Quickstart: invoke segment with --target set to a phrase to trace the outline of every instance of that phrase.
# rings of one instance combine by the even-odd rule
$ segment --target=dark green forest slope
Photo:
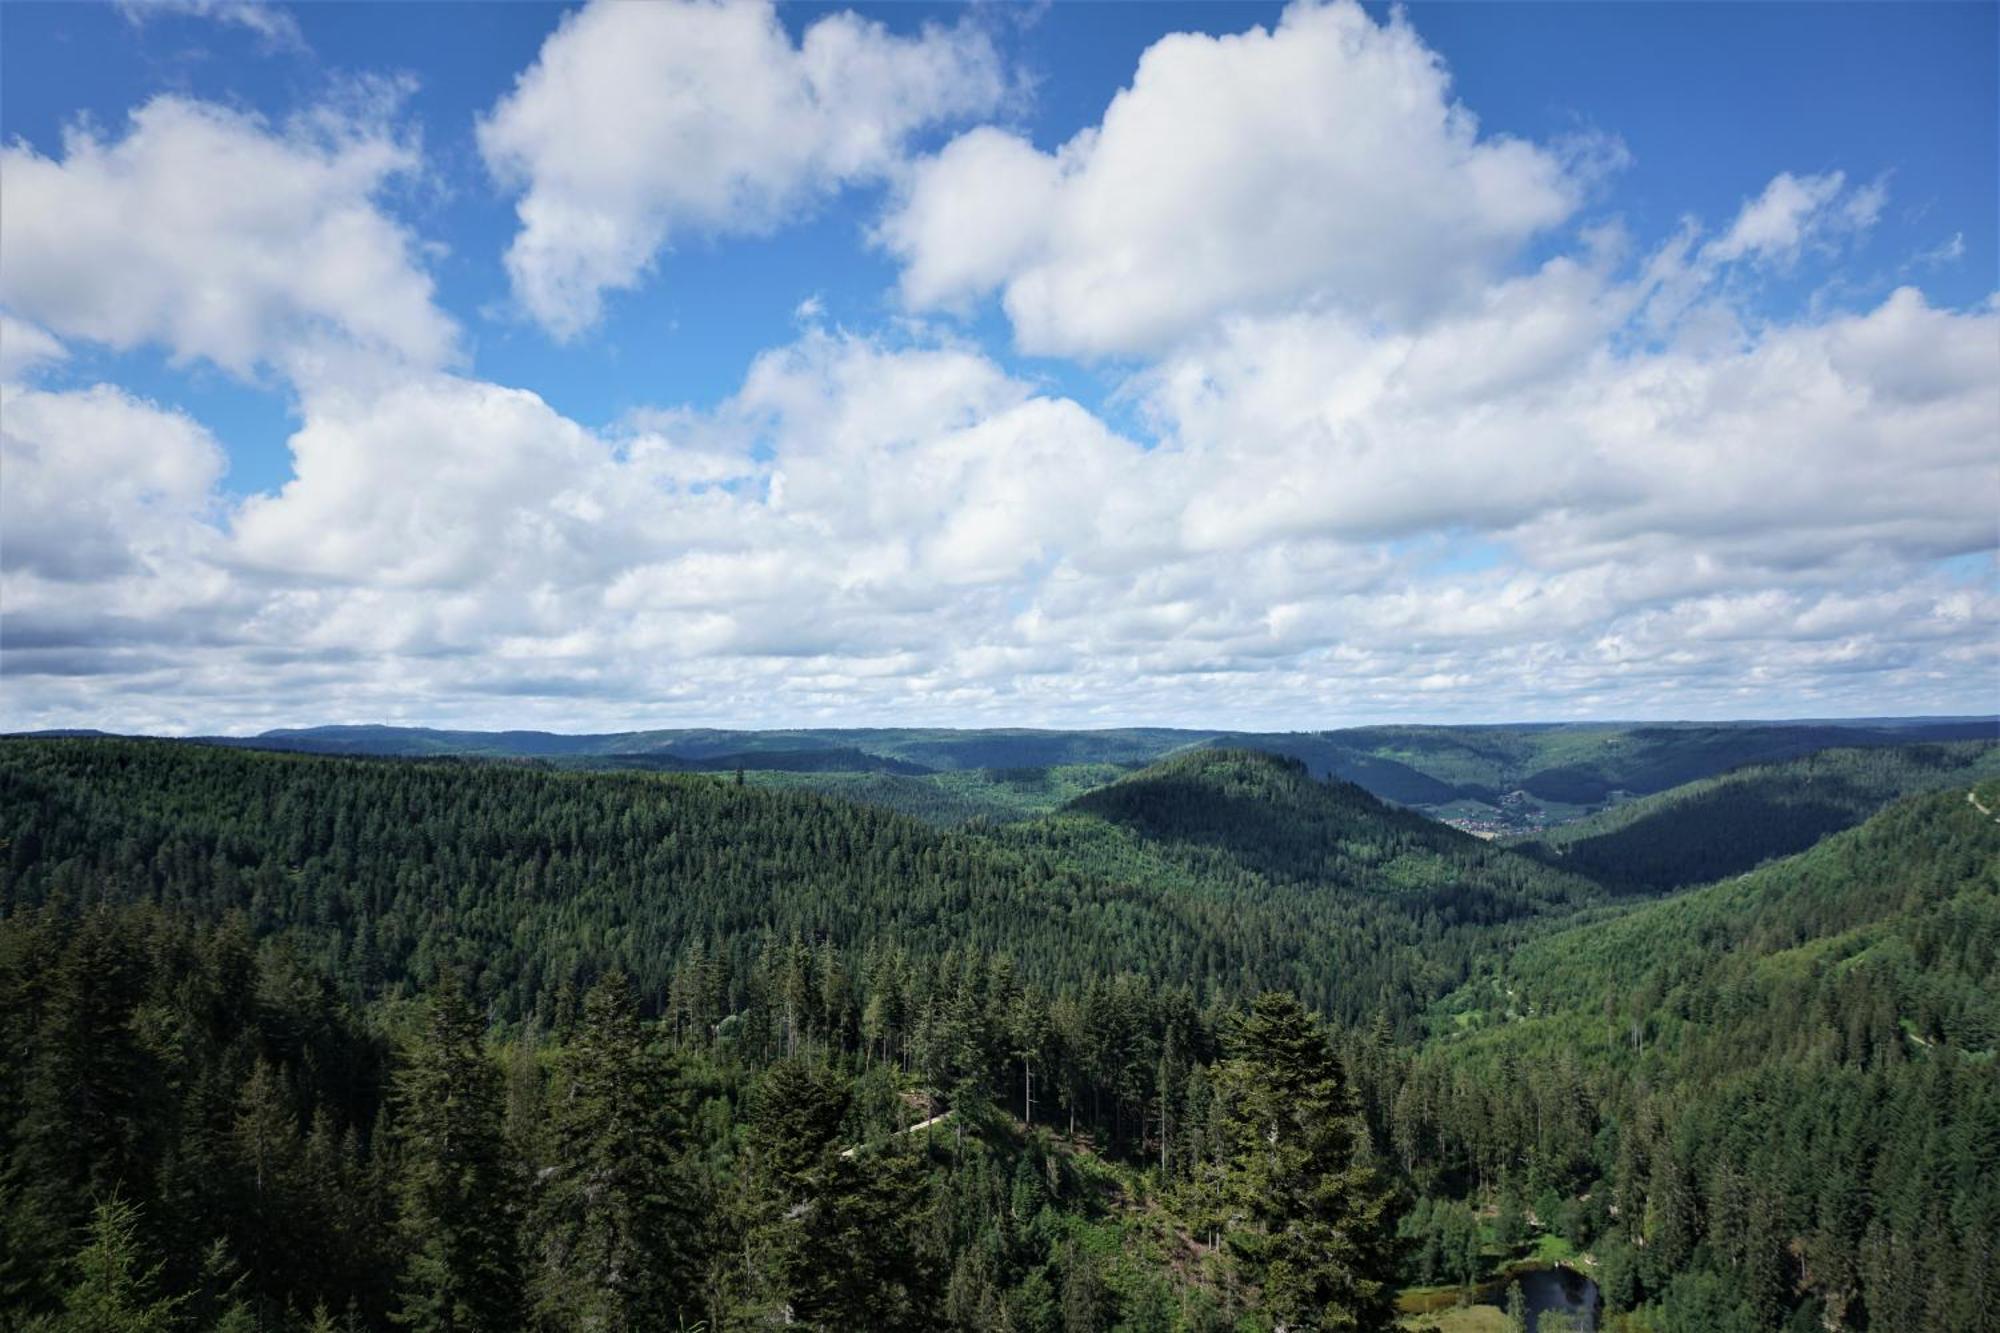
[[[1497,1041],[1514,1041],[1554,1025],[1570,1025],[1567,1044],[1647,1071],[1647,1059],[1677,1052],[1697,1036],[1727,1034],[1736,1023],[1792,1017],[1758,1046],[1736,1045],[1734,1062],[1748,1067],[1788,1048],[1770,1038],[1798,1035],[1844,1061],[1864,1064],[1940,1043],[1979,1058],[2000,1049],[2000,826],[1972,803],[1969,784],[1908,798],[1803,853],[1721,882],[1544,935],[1518,949],[1494,978],[1449,999],[1441,1011],[1479,1009]],[[1800,1022],[1823,999],[1853,1021],[1836,1025]]]
[[[158,742],[0,741],[0,1327],[99,1328],[938,1328],[1031,1331],[1385,1327],[1397,1286],[1415,1309],[1505,1285],[1508,1264],[1561,1258],[1603,1284],[1611,1329],[1990,1329],[2000,1307],[1990,1243],[2000,1224],[2000,828],[1954,784],[1737,879],[1643,905],[1265,754],[1200,748],[1080,792],[1044,817],[947,832],[892,813],[719,775],[579,773],[510,763],[329,758]]]
[[[764,786],[811,791],[906,814],[943,829],[979,822],[1006,823],[1049,814],[1082,793],[1120,778],[1139,765],[1103,762],[1091,762],[1016,768],[962,768],[913,776],[886,772],[787,772],[753,768],[746,773],[748,781]]]
[[[0,1298],[61,1328],[132,1326],[514,1328],[1157,1328],[1384,1317],[1393,1280],[1393,1189],[1369,1162],[1353,1084],[1317,1019],[1246,974],[1285,928],[1181,910],[1158,888],[1060,868],[1033,846],[944,835],[880,812],[708,778],[583,775],[482,764],[361,761],[125,742],[21,742],[0,749],[0,806],[9,854],[0,937],[0,1105]],[[1281,1189],[1267,1175],[1272,1141],[1303,1174]],[[1262,996],[1245,1012],[1209,974]],[[1364,795],[1353,810],[1353,837],[1381,810]],[[978,946],[987,925],[1004,931],[1005,952]],[[1336,1226],[1348,1250],[1320,1252]]]
[[[1655,1292],[1688,1328],[1767,1329],[1804,1310],[1794,1323],[1878,1329],[1994,1328],[2000,1306],[1994,1249],[2000,1218],[2000,827],[1958,788],[1910,798],[1803,853],[1731,880],[1543,937],[1516,952],[1502,971],[1439,1006],[1440,1038],[1416,1059],[1393,1100],[1391,1135],[1409,1162],[1559,1200],[1579,1240],[1595,1245],[1610,1297],[1622,1303]]]
[[[1865,749],[1833,748],[1781,763],[1752,765],[1651,796],[1507,844],[1529,854],[1626,891],[1658,892],[1719,879],[1809,847],[1828,834],[1853,826],[1900,796],[1949,785],[1968,786],[1985,777],[2000,775],[2000,744],[1984,741]]]
[[[1275,984],[1292,988],[1346,1023],[1381,1014],[1408,1033],[1426,995],[1440,993],[1522,937],[1602,897],[1595,884],[1547,868],[1413,813],[1388,806],[1355,786],[1313,779],[1303,765],[1258,752],[1205,749],[1180,755],[1077,798],[1053,817],[1004,829],[1004,842],[1113,881],[1153,886],[1158,897],[1207,920],[1206,931],[1254,931],[1247,955],[1265,959],[1256,972],[1216,978],[1237,994]]]
[[[0,907],[18,910],[61,892],[70,902],[153,901],[212,920],[241,909],[259,934],[286,929],[363,1000],[457,964],[497,1018],[513,1022],[546,1007],[558,987],[619,966],[655,994],[687,947],[714,948],[740,965],[761,942],[798,936],[853,949],[883,939],[921,957],[963,948],[1006,953],[1032,979],[1066,985],[1125,970],[1186,981],[1202,995],[1292,986],[1326,1011],[1352,1016],[1386,1009],[1401,1024],[1466,976],[1483,929],[1578,906],[1596,892],[1587,883],[1388,807],[1355,789],[1324,786],[1272,757],[1208,751],[1170,765],[1138,790],[1200,807],[1249,772],[1299,797],[1273,817],[1296,828],[1277,863],[1269,819],[1230,848],[1166,853],[1096,817],[1075,816],[988,833],[949,834],[873,808],[705,776],[577,774],[505,765],[317,758],[155,742],[52,740],[0,744],[0,818],[10,830]]]

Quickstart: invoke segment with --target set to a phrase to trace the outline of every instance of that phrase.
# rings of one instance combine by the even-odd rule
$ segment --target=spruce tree
[[[281,1294],[301,1278],[306,1259],[299,1241],[301,1216],[299,1182],[304,1147],[295,1106],[281,1069],[260,1059],[238,1091],[229,1140],[235,1199],[231,1229],[252,1290],[252,1306],[260,1317],[276,1312]]]
[[[917,1235],[927,1216],[926,1180],[918,1147],[903,1143],[883,1153],[831,1158],[809,1202],[789,1273],[792,1317],[806,1328],[835,1331],[864,1328],[886,1332],[934,1328],[936,1311],[944,1295],[932,1262],[918,1254]]]
[[[534,1210],[534,1229],[539,1247],[533,1283],[534,1314],[543,1327],[624,1333],[673,1327],[696,1306],[691,1292],[699,1210],[678,1161],[683,1132],[675,1070],[667,1053],[647,1042],[626,977],[614,972],[587,993],[577,1037],[565,1053],[551,1109],[551,1156]]]
[[[1259,996],[1237,1033],[1235,1053],[1219,1076],[1228,1150],[1226,1186],[1239,1251],[1262,1290],[1268,1314],[1285,1327],[1328,1330],[1385,1327],[1390,1320],[1395,1228],[1391,1194],[1365,1160],[1365,1131],[1319,1021],[1290,993],[1272,992]]]
[[[403,1160],[398,1217],[408,1251],[398,1288],[397,1323],[425,1333],[501,1333],[520,1327],[523,1308],[518,1232],[519,1211],[502,1127],[503,1103],[499,1072],[482,1048],[483,1028],[455,974],[446,972],[432,993],[428,1029],[398,1079],[396,1090]]]
[[[0,1108],[16,1118],[0,1144],[0,1257],[0,1296],[31,1299],[50,1295],[46,1277],[62,1256],[63,1241],[91,1221],[87,1205],[91,1198],[153,1198],[163,1117],[157,1064],[138,1039],[131,1019],[144,998],[149,969],[145,955],[147,918],[98,908],[72,925],[48,930],[41,945],[49,954],[45,980],[28,993],[9,996],[9,1054],[0,1072],[9,1094]],[[32,1032],[24,1020],[40,1011]],[[32,1053],[32,1060],[19,1060],[14,1051]]]
[[[786,1322],[812,1329],[916,1329],[930,1326],[937,1302],[945,1297],[917,1253],[916,1232],[927,1211],[923,1166],[914,1143],[901,1142],[886,1150],[841,1151],[838,1136],[852,1096],[835,1072],[796,1059],[775,1064],[760,1084],[751,1109],[750,1144],[757,1177],[752,1233],[755,1250],[769,1258],[769,1278]]]
[[[93,1212],[86,1244],[71,1262],[76,1282],[65,1292],[61,1313],[31,1326],[39,1333],[160,1333],[180,1327],[183,1298],[158,1295],[159,1264],[146,1265],[139,1236],[139,1210],[116,1195],[98,1204]]]
[[[788,1207],[800,1200],[815,1178],[815,1169],[821,1167],[847,1113],[851,1096],[832,1070],[797,1059],[780,1060],[767,1071],[757,1089],[750,1110],[750,1145],[762,1184]]]

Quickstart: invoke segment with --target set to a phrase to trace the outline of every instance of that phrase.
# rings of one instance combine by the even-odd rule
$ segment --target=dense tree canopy
[[[1653,893],[1709,882],[1753,868],[1764,861],[1802,851],[1829,834],[1856,825],[1899,796],[1946,786],[1963,786],[2000,773],[2000,745],[1990,740],[1884,748],[1835,748],[1779,763],[1751,765],[1612,808],[1604,813],[1516,841],[1521,850],[1621,890]]]
[[[209,920],[241,910],[256,934],[289,931],[359,1002],[427,983],[445,966],[460,968],[474,997],[506,1023],[542,1017],[563,985],[585,986],[607,966],[625,969],[652,1010],[689,945],[717,949],[736,988],[721,1001],[736,1008],[751,953],[794,935],[855,951],[887,941],[920,957],[966,948],[1007,955],[1035,981],[1070,988],[1126,969],[1189,983],[1203,998],[1284,986],[1350,1021],[1384,1008],[1405,1025],[1507,937],[1487,928],[1531,921],[1591,900],[1594,887],[1261,755],[1205,750],[1104,790],[1178,819],[1214,800],[1245,821],[1227,845],[1193,834],[1158,840],[1086,797],[1062,817],[988,833],[942,833],[902,817],[808,794],[763,790],[708,776],[586,775],[457,762],[342,760],[226,751],[159,742],[32,741],[0,745],[0,817],[13,832],[0,871],[0,909],[45,902],[150,901]]]
[[[1634,903],[1263,756],[1210,750],[1114,780],[1041,821],[949,834],[881,812],[706,776],[588,775],[493,765],[244,754],[174,745],[67,741],[0,744],[0,1310],[56,1328],[748,1328],[1181,1329],[1383,1327],[1398,1286],[1478,1289],[1504,1307],[1510,1260],[1573,1254],[1630,1328],[1991,1327],[2000,1200],[2000,828],[1956,786],[1906,801],[1802,854],[1672,899]]]

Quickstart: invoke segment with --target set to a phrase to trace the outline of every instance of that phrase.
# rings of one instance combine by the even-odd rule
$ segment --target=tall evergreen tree
[[[296,1111],[279,1068],[259,1060],[238,1092],[229,1134],[229,1161],[234,1179],[232,1231],[252,1285],[261,1291],[255,1306],[260,1314],[274,1316],[282,1308],[277,1295],[302,1276],[307,1263],[297,1239],[302,1216],[299,1178],[303,1149]]]
[[[677,1161],[683,1134],[675,1072],[668,1054],[649,1043],[625,975],[614,972],[588,992],[574,1045],[566,1052],[552,1109],[552,1157],[533,1212],[540,1248],[532,1286],[535,1316],[545,1327],[616,1333],[672,1328],[694,1307],[691,1272],[698,1247],[698,1203]]]
[[[161,1264],[146,1264],[140,1239],[140,1219],[137,1207],[115,1196],[98,1204],[91,1218],[88,1241],[72,1262],[75,1280],[65,1295],[60,1313],[30,1326],[34,1333],[165,1333],[179,1327],[182,1297],[157,1294]]]
[[[757,1086],[750,1110],[750,1143],[760,1182],[775,1199],[789,1209],[809,1187],[827,1157],[849,1108],[849,1093],[832,1070],[795,1058],[774,1063]]]
[[[758,1182],[754,1234],[759,1251],[767,1256],[784,1320],[815,1330],[926,1328],[943,1294],[916,1253],[916,1233],[927,1212],[923,1166],[910,1145],[884,1152],[840,1149],[838,1135],[851,1103],[851,1093],[834,1071],[796,1059],[775,1064],[760,1084],[751,1109],[750,1141]]]
[[[102,907],[84,915],[71,929],[49,929],[41,938],[49,969],[34,985],[9,993],[11,1051],[32,1051],[35,1059],[1,1066],[11,1095],[0,1109],[14,1117],[0,1170],[0,1294],[25,1297],[37,1285],[28,1275],[61,1259],[64,1240],[90,1221],[88,1200],[99,1197],[150,1198],[161,1127],[157,1065],[139,1041],[131,1019],[144,998],[148,975],[144,932]],[[50,1295],[45,1282],[35,1296]]]
[[[885,1152],[855,1157],[835,1156],[827,1165],[808,1206],[790,1273],[790,1307],[795,1320],[808,1328],[835,1331],[863,1328],[888,1332],[934,1328],[936,1309],[943,1295],[931,1262],[918,1254],[917,1235],[928,1213],[923,1161],[912,1144]]]
[[[1319,1021],[1290,993],[1268,992],[1258,997],[1237,1033],[1235,1054],[1222,1068],[1220,1081],[1229,1154],[1226,1192],[1240,1226],[1235,1238],[1249,1270],[1262,1286],[1266,1309],[1285,1328],[1327,1330],[1383,1327],[1391,1319],[1395,1224],[1391,1194],[1365,1160],[1363,1127]]]
[[[428,1028],[397,1082],[398,1128],[404,1154],[398,1217],[409,1250],[399,1287],[398,1322],[422,1333],[505,1333],[522,1325],[523,1297],[518,1232],[519,1210],[502,1130],[503,1104],[499,1072],[482,1047],[483,1027],[455,973],[447,970],[432,993]]]

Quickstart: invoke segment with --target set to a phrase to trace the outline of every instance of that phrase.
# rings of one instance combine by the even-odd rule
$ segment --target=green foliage
[[[1366,1131],[1320,1023],[1287,993],[1260,995],[1235,1034],[1234,1053],[1216,1076],[1226,1148],[1224,1193],[1240,1226],[1234,1238],[1271,1316],[1286,1327],[1328,1329],[1379,1327],[1391,1309],[1395,1222],[1390,1193],[1366,1158]]]
[[[957,769],[913,775],[860,771],[781,772],[753,770],[748,776],[759,785],[780,789],[801,789],[902,813],[942,829],[981,821],[995,825],[1046,815],[1083,793],[1124,776],[1130,767],[1111,763],[1077,763],[1025,768]]]
[[[1599,1254],[1605,1297],[1614,1309],[1646,1308],[1663,1327],[1776,1328],[1810,1306],[1835,1326],[1956,1327],[1990,1305],[1984,1259],[1927,1266],[1918,1256],[1963,1253],[1965,1236],[1990,1236],[2000,1225],[2000,1081],[1994,1077],[2000,1025],[2000,829],[1954,789],[1908,799],[1799,855],[1734,879],[1551,934],[1522,948],[1478,995],[1441,1005],[1445,1014],[1469,1002],[1514,1014],[1503,1024],[1446,1025],[1392,1095],[1390,1137],[1424,1188],[1479,1191],[1520,1170],[1566,1197],[1561,1226]]]
[[[1595,894],[1593,887],[1260,755],[1204,751],[1085,797],[1071,815],[988,833],[942,833],[878,810],[698,776],[572,774],[485,764],[344,760],[239,752],[176,744],[65,740],[0,742],[0,823],[16,832],[0,873],[0,909],[13,910],[66,894],[70,902],[151,900],[207,920],[243,910],[257,933],[287,932],[359,1002],[406,993],[457,966],[475,1000],[502,1022],[550,1021],[559,990],[620,966],[650,995],[665,991],[685,950],[707,946],[722,969],[742,977],[755,950],[797,934],[852,950],[887,942],[922,958],[966,947],[1007,955],[1041,985],[1071,988],[1126,970],[1187,983],[1205,996],[1222,977],[1235,993],[1285,987],[1350,1023],[1383,1009],[1411,1031],[1423,1006],[1467,978],[1488,949],[1487,927],[1562,913]],[[1247,822],[1234,839],[1215,840],[1197,827],[1157,843],[1121,813],[1138,802],[1171,824],[1212,802]],[[706,997],[715,1018],[744,999],[740,992]]]
[[[364,1143],[383,1112],[386,1044],[361,1029],[350,1009],[280,941],[256,946],[235,919],[207,928],[152,908],[94,909],[80,916],[53,908],[0,919],[0,1024],[14,1058],[0,1060],[0,1159],[5,1185],[0,1250],[10,1307],[43,1310],[55,1303],[62,1251],[89,1220],[90,1201],[116,1193],[140,1209],[145,1232],[163,1259],[168,1289],[197,1292],[192,1313],[214,1321],[240,1302],[259,1317],[277,1317],[288,1300],[357,1299],[370,1311],[383,1311],[395,1266],[383,1254],[390,1212],[386,1184],[370,1170]]]
[[[88,1241],[69,1263],[74,1281],[64,1295],[60,1312],[32,1326],[40,1333],[163,1333],[180,1327],[179,1310],[186,1297],[159,1295],[161,1264],[147,1264],[143,1255],[138,1212],[134,1206],[114,1196],[98,1204],[92,1212]]]
[[[549,1329],[577,1327],[619,1333],[672,1327],[695,1309],[692,1275],[700,1206],[679,1164],[684,1138],[674,1063],[641,1025],[628,981],[614,972],[595,985],[585,998],[581,1026],[559,1065],[552,1107],[553,1162],[537,1183],[533,1231],[538,1239],[531,1287],[537,1321]]]
[[[1992,722],[1885,724],[1561,724],[1530,726],[1387,726],[1282,735],[1253,734],[1215,738],[1211,744],[1249,748],[1296,758],[1315,776],[1353,782],[1381,798],[1433,812],[1481,812],[1486,823],[1518,821],[1523,807],[1583,812],[1623,798],[1659,792],[1752,763],[1770,763],[1833,747],[1902,745],[1920,742],[1994,738]]]
[[[922,1161],[906,1148],[863,1157],[835,1154],[809,1183],[795,1235],[785,1249],[780,1274],[789,1297],[786,1306],[795,1322],[807,1328],[832,1331],[861,1328],[892,1330],[931,1328],[940,1295],[934,1280],[936,1273],[917,1253],[928,1198]]]
[[[1414,1007],[1471,974],[1485,957],[1598,897],[1595,885],[1549,870],[1420,816],[1386,806],[1356,787],[1313,780],[1302,765],[1257,752],[1205,749],[1172,758],[1076,799],[1058,818],[1008,829],[1008,840],[1105,879],[1153,886],[1152,906],[1198,922],[1199,935],[1211,939],[1250,929],[1259,939],[1246,967],[1206,946],[1195,956],[1165,960],[1170,972],[1233,970],[1247,990],[1288,988],[1344,1023],[1359,1023],[1384,1012],[1393,1024],[1406,1021]]]
[[[2000,743],[1969,741],[1952,744],[1862,749],[1830,749],[1780,763],[1753,765],[1621,805],[1583,821],[1566,824],[1515,844],[1524,851],[1628,892],[1657,892],[1716,880],[1754,868],[1764,861],[1802,851],[1829,834],[1853,826],[1901,796],[1945,786],[1961,786],[2000,773]]]
[[[1635,1327],[1976,1327],[2000,1302],[1992,1238],[2000,1233],[2000,827],[1955,787],[1902,803],[1793,857],[1671,899],[1637,904],[1259,753],[1197,750],[1076,795],[1053,815],[953,832],[832,800],[704,775],[586,774],[486,763],[334,759],[119,742],[0,743],[0,1306],[20,1325],[121,1302],[118,1327],[513,1327],[606,1328],[1186,1329],[1381,1326],[1395,1280],[1505,1299],[1509,1263],[1584,1263]],[[1582,764],[1595,736],[1544,736],[1542,757]],[[1827,765],[1890,774],[1925,761],[1884,751]],[[130,1201],[119,1227],[101,1229],[102,1199]],[[974,766],[955,770],[966,789],[1003,780]],[[1052,745],[1040,733],[991,738],[998,747]]]
[[[431,994],[427,1035],[398,1073],[396,1096],[400,1139],[399,1220],[408,1252],[396,1322],[424,1333],[498,1333],[519,1328],[524,1311],[515,1185],[502,1132],[500,1073],[482,1049],[483,1023],[472,1013],[456,975],[447,971]]]

